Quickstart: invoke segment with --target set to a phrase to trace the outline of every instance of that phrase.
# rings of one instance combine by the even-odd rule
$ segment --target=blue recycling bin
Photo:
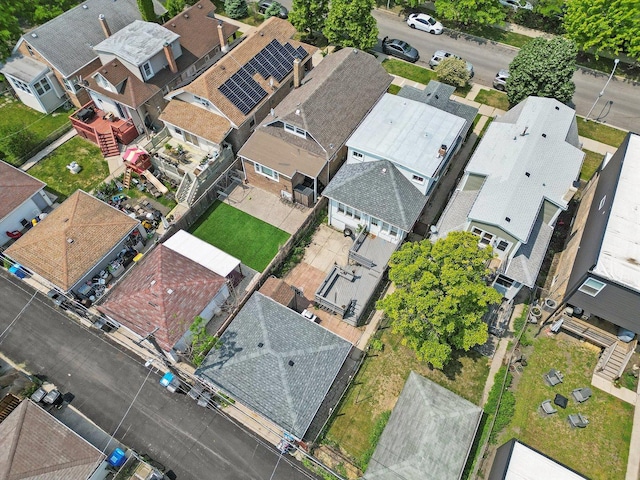
[[[163,387],[167,387],[171,384],[174,379],[174,374],[170,372],[166,372],[162,378],[160,379],[160,383]]]
[[[125,463],[126,459],[126,455],[124,451],[120,448],[116,448],[108,458],[108,463],[114,467],[119,468]]]

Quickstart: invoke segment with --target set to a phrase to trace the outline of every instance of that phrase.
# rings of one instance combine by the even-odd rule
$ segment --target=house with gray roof
[[[284,198],[312,205],[345,160],[347,152],[346,141],[387,90],[392,78],[371,54],[351,48],[346,48],[327,56],[310,72],[296,86],[278,106],[273,109],[240,150],[238,154],[242,160],[246,181]]]
[[[465,119],[426,103],[386,93],[375,106],[347,141],[348,152],[347,163],[374,162],[380,160],[390,160],[423,195],[429,195],[439,178],[443,175],[451,159],[459,149],[465,139],[465,127],[467,123]]]
[[[501,117],[493,121],[468,164],[432,235],[433,239],[445,237],[450,231],[460,230],[469,231],[478,236],[480,246],[492,246],[496,257],[490,266],[494,271],[494,287],[508,299],[512,299],[522,286],[534,287],[559,214],[566,209],[575,192],[584,155],[580,148],[575,111],[554,99],[537,97],[529,97]]]
[[[351,350],[351,343],[259,292],[255,292],[232,321],[220,338],[221,346],[211,351],[195,374],[214,388],[220,390],[295,437],[303,439],[307,431]]]
[[[482,414],[482,408],[424,377],[412,371],[407,380],[377,445],[364,476],[364,480],[457,480],[461,478]]]
[[[100,61],[93,47],[112,34],[141,18],[136,0],[88,0],[22,35],[14,48],[13,55],[7,63],[12,65],[0,70],[5,75],[23,103],[47,114],[65,101],[67,96],[78,108],[90,101],[81,81],[100,66]],[[159,16],[164,15],[166,10],[159,1],[154,0],[154,11]],[[59,101],[56,106],[51,95],[56,95]]]

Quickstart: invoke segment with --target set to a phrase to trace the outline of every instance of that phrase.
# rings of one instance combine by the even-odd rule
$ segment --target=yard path
[[[57,148],[61,145],[68,141],[72,138],[77,135],[76,129],[71,129],[63,135],[32,157],[25,162],[20,168],[21,170],[26,171],[32,167],[45,157],[53,152]]]

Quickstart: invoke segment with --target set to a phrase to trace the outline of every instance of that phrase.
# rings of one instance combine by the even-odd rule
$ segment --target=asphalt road
[[[163,464],[181,480],[197,479],[236,480],[305,479],[314,478],[290,456],[280,457],[277,451],[236,426],[227,418],[211,410],[200,407],[185,395],[172,394],[159,385],[159,375],[148,370],[139,358],[134,358],[101,335],[82,327],[53,308],[40,293],[32,299],[33,292],[29,286],[10,277],[2,270],[0,276],[0,352],[32,373],[44,375],[64,393],[71,392],[75,397],[71,404],[99,426],[125,444]]]

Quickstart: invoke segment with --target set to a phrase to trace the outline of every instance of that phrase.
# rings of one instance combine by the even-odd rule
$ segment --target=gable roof
[[[0,220],[2,220],[35,194],[45,187],[44,183],[19,169],[14,167],[3,161],[0,161]]]
[[[288,284],[283,280],[274,276],[270,276],[265,282],[259,290],[262,294],[285,306],[289,306],[295,297],[295,293],[291,285]]]
[[[221,347],[210,352],[196,374],[213,383],[237,400],[267,418],[298,438],[303,437],[350,351],[353,345],[319,325],[304,318],[296,312],[255,291],[221,337]]]
[[[231,124],[227,119],[217,114],[196,105],[175,98],[170,101],[162,112],[159,118],[163,121],[179,127],[184,130],[217,144],[221,144],[231,129]]]
[[[288,21],[275,17],[271,17],[251,33],[239,44],[195,80],[183,89],[194,95],[207,99],[226,117],[236,126],[239,126],[259,108],[270,96],[264,99],[245,116],[218,88],[249,62],[264,48],[275,39],[281,44],[288,43],[295,48],[302,46],[308,55],[303,61],[315,52],[317,48],[291,39],[297,31]],[[280,83],[272,77],[265,79],[259,74],[254,74],[253,78],[266,92],[272,92],[280,87]],[[288,81],[288,77],[284,81]]]
[[[482,409],[478,406],[412,371],[409,376],[374,452],[364,476],[365,480],[458,480],[461,476],[482,415]]]
[[[386,160],[381,161],[347,164],[343,165],[323,192],[324,196],[352,207],[400,228],[405,231],[410,231],[421,213],[426,203],[427,199],[392,163]]]
[[[201,265],[165,246],[160,244],[137,265],[130,274],[111,291],[98,310],[130,328],[143,337],[156,329],[154,336],[161,348],[169,352],[189,328],[195,317],[201,313],[226,283],[224,278]]]
[[[50,63],[66,78],[98,57],[92,47],[103,40],[105,36],[98,18],[100,14],[104,15],[112,35],[135,20],[142,20],[135,0],[86,0],[81,4],[65,12],[46,23],[33,29],[27,35],[23,35],[22,40],[27,42]],[[158,1],[154,0],[154,9],[157,15],[163,15],[167,11]]]
[[[64,480],[86,480],[105,457],[101,452],[30,400],[23,400],[0,424],[0,479],[37,479]]]
[[[438,153],[443,144],[452,150],[464,133],[465,119],[456,116],[424,103],[386,93],[373,108],[346,143],[349,147],[393,162],[423,176],[434,177],[444,161],[444,156]]]
[[[469,219],[494,225],[523,242],[527,243],[544,198],[565,210],[575,190],[573,184],[578,178],[584,154],[579,148],[575,111],[552,98],[529,97],[502,117],[495,120],[490,126],[466,167],[466,172],[487,177],[469,214]]]
[[[78,190],[20,238],[5,251],[9,257],[66,291],[70,289],[123,239],[139,225],[138,221],[81,190]]]
[[[268,116],[264,123],[285,122],[305,130],[324,151],[329,158],[344,145],[347,139],[362,121],[391,84],[392,78],[371,54],[351,48],[345,48],[324,58],[303,80],[302,85],[289,93],[275,109],[275,118]]]
[[[150,58],[158,53],[162,51],[165,43],[170,44],[181,37],[178,34],[154,22],[136,20],[131,23],[94,46],[94,50],[98,53],[107,53],[112,54],[125,61],[130,63],[135,66],[140,66]]]
[[[85,79],[87,88],[131,107],[135,109],[142,105],[150,99],[161,90],[155,83],[142,81],[117,59],[114,59],[91,74]],[[118,90],[115,92],[106,89],[99,85],[94,77],[99,74]]]

